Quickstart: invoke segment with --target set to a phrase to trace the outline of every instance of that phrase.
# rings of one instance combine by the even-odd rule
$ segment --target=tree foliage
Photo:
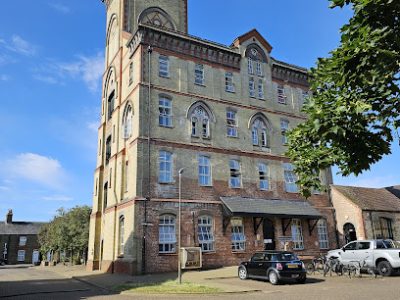
[[[41,252],[44,254],[50,251],[54,252],[61,251],[68,251],[74,253],[78,253],[83,251],[87,248],[89,232],[89,221],[91,212],[91,208],[87,206],[77,206],[66,212],[63,208],[57,209],[57,214],[50,223],[48,223],[41,228],[38,238],[41,246]]]
[[[310,87],[312,94],[306,102],[303,111],[309,116],[308,120],[289,132],[289,146],[287,154],[294,163],[302,195],[308,197],[312,189],[321,189],[318,175],[321,170],[337,165],[343,175],[360,174],[384,156],[391,153],[391,144],[398,133],[400,122],[399,80],[400,68],[400,0],[334,0],[330,3],[332,8],[351,5],[354,13],[348,23],[341,28],[341,42],[338,48],[332,51],[329,58],[319,58],[316,67],[310,70]]]

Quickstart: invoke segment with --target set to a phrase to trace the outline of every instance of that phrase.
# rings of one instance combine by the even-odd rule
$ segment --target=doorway
[[[343,227],[343,231],[345,243],[346,244],[352,241],[357,240],[357,236],[355,228],[353,224],[351,223],[345,223]]]
[[[263,232],[264,246],[264,250],[275,250],[275,238],[274,225],[273,221],[267,218],[266,217],[263,221]]]

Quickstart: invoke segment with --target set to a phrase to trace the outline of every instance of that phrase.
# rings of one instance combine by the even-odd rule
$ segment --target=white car
[[[363,268],[374,268],[383,276],[390,276],[394,270],[400,269],[400,248],[397,242],[393,242],[392,240],[360,240],[356,241],[353,241],[347,244],[343,247],[339,249],[329,251],[327,255],[328,258],[337,257],[340,262],[344,265],[348,265],[356,262],[360,263]]]

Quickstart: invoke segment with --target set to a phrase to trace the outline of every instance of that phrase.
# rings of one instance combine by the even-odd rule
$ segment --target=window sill
[[[238,139],[240,137],[236,136],[233,136],[227,135],[228,138],[233,138]]]
[[[202,251],[202,255],[211,255],[216,254],[216,251],[214,250],[212,251]]]
[[[225,90],[225,92],[235,94],[237,92],[233,91]]]
[[[173,125],[165,125],[159,124],[159,127],[171,129],[175,128],[174,127]]]
[[[159,182],[161,181],[157,182],[162,185],[174,185],[175,183],[175,181],[167,182]]]
[[[292,191],[287,191],[285,190],[286,193],[293,194],[299,194],[299,191],[294,192]]]
[[[161,256],[176,256],[179,254],[175,253],[165,253],[159,252],[158,255]]]
[[[168,75],[163,75],[159,74],[159,77],[162,78],[170,79],[170,76]]]
[[[229,186],[229,188],[234,189],[241,189],[243,187],[235,187]]]
[[[199,184],[200,187],[204,187],[208,188],[213,187],[213,184],[205,185],[203,185]]]
[[[206,87],[207,86],[203,83],[198,83],[194,82],[195,85],[198,86],[202,87]]]
[[[242,254],[247,252],[244,250],[232,250],[232,254]]]

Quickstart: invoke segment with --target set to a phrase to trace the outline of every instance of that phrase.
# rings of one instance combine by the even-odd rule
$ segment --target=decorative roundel
[[[257,57],[259,53],[258,52],[254,47],[253,49],[252,47],[251,52],[252,55]]]

